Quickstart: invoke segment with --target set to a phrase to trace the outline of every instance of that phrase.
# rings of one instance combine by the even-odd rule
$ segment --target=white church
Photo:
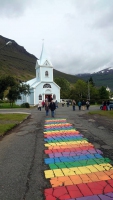
[[[21,95],[21,99],[16,102],[17,105],[22,105],[20,104],[24,103],[28,102],[31,106],[34,106],[38,104],[39,102],[44,101],[45,101],[47,98],[50,103],[51,99],[52,99],[55,101],[60,102],[60,88],[53,80],[53,66],[51,62],[50,61],[47,56],[44,47],[44,43],[42,46],[42,50],[41,54],[40,59],[36,61],[36,67],[35,65],[36,73],[36,78],[30,80],[25,83],[26,85],[27,83],[30,87],[30,95]]]

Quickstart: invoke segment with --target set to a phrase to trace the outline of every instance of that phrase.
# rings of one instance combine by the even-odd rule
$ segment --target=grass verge
[[[10,113],[12,114],[0,114],[0,136],[3,136],[6,132],[10,130],[18,124],[24,120],[30,115],[26,114],[14,114]]]
[[[113,111],[106,111],[101,110],[97,111],[90,111],[89,113],[90,115],[94,115],[97,114],[101,116],[105,116],[109,118],[113,118]]]
[[[6,109],[11,108],[10,103],[0,103],[0,109],[3,109],[8,108]],[[15,104],[14,102],[12,109],[13,108],[20,108],[20,106]]]

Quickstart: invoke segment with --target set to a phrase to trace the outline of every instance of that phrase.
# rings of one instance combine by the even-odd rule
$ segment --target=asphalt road
[[[50,187],[49,182],[45,179],[43,171],[48,168],[44,163],[44,145],[43,130],[44,122],[46,118],[45,113],[44,107],[41,112],[34,108],[32,109],[16,109],[0,110],[0,113],[14,112],[25,112],[30,114],[29,118],[12,130],[10,134],[6,135],[0,142],[0,199],[3,200],[44,200],[43,191],[46,188]],[[88,138],[90,142],[94,144],[96,148],[103,150],[105,156],[112,158],[113,155],[109,153],[113,151],[113,132],[103,126],[99,126],[94,119],[90,118],[90,119],[85,118],[84,114],[89,111],[79,111],[78,108],[74,111],[72,111],[72,107],[59,107],[56,111],[55,118],[63,118],[67,119],[67,122],[72,123],[74,128],[80,131],[84,136]],[[100,108],[96,106],[91,106],[89,110],[97,110]]]

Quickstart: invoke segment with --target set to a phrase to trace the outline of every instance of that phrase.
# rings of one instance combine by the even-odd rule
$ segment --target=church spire
[[[48,57],[44,47],[44,40],[43,38],[42,49],[39,61],[38,60],[39,65],[43,66],[44,64],[45,66],[45,62],[47,66],[48,65],[52,66],[52,64],[48,59]],[[48,64],[47,65],[47,63],[48,63]]]

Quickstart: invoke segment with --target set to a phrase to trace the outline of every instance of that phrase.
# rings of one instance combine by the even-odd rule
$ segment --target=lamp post
[[[12,45],[12,41],[8,41],[5,45],[0,48],[0,50],[4,48],[6,46]]]

